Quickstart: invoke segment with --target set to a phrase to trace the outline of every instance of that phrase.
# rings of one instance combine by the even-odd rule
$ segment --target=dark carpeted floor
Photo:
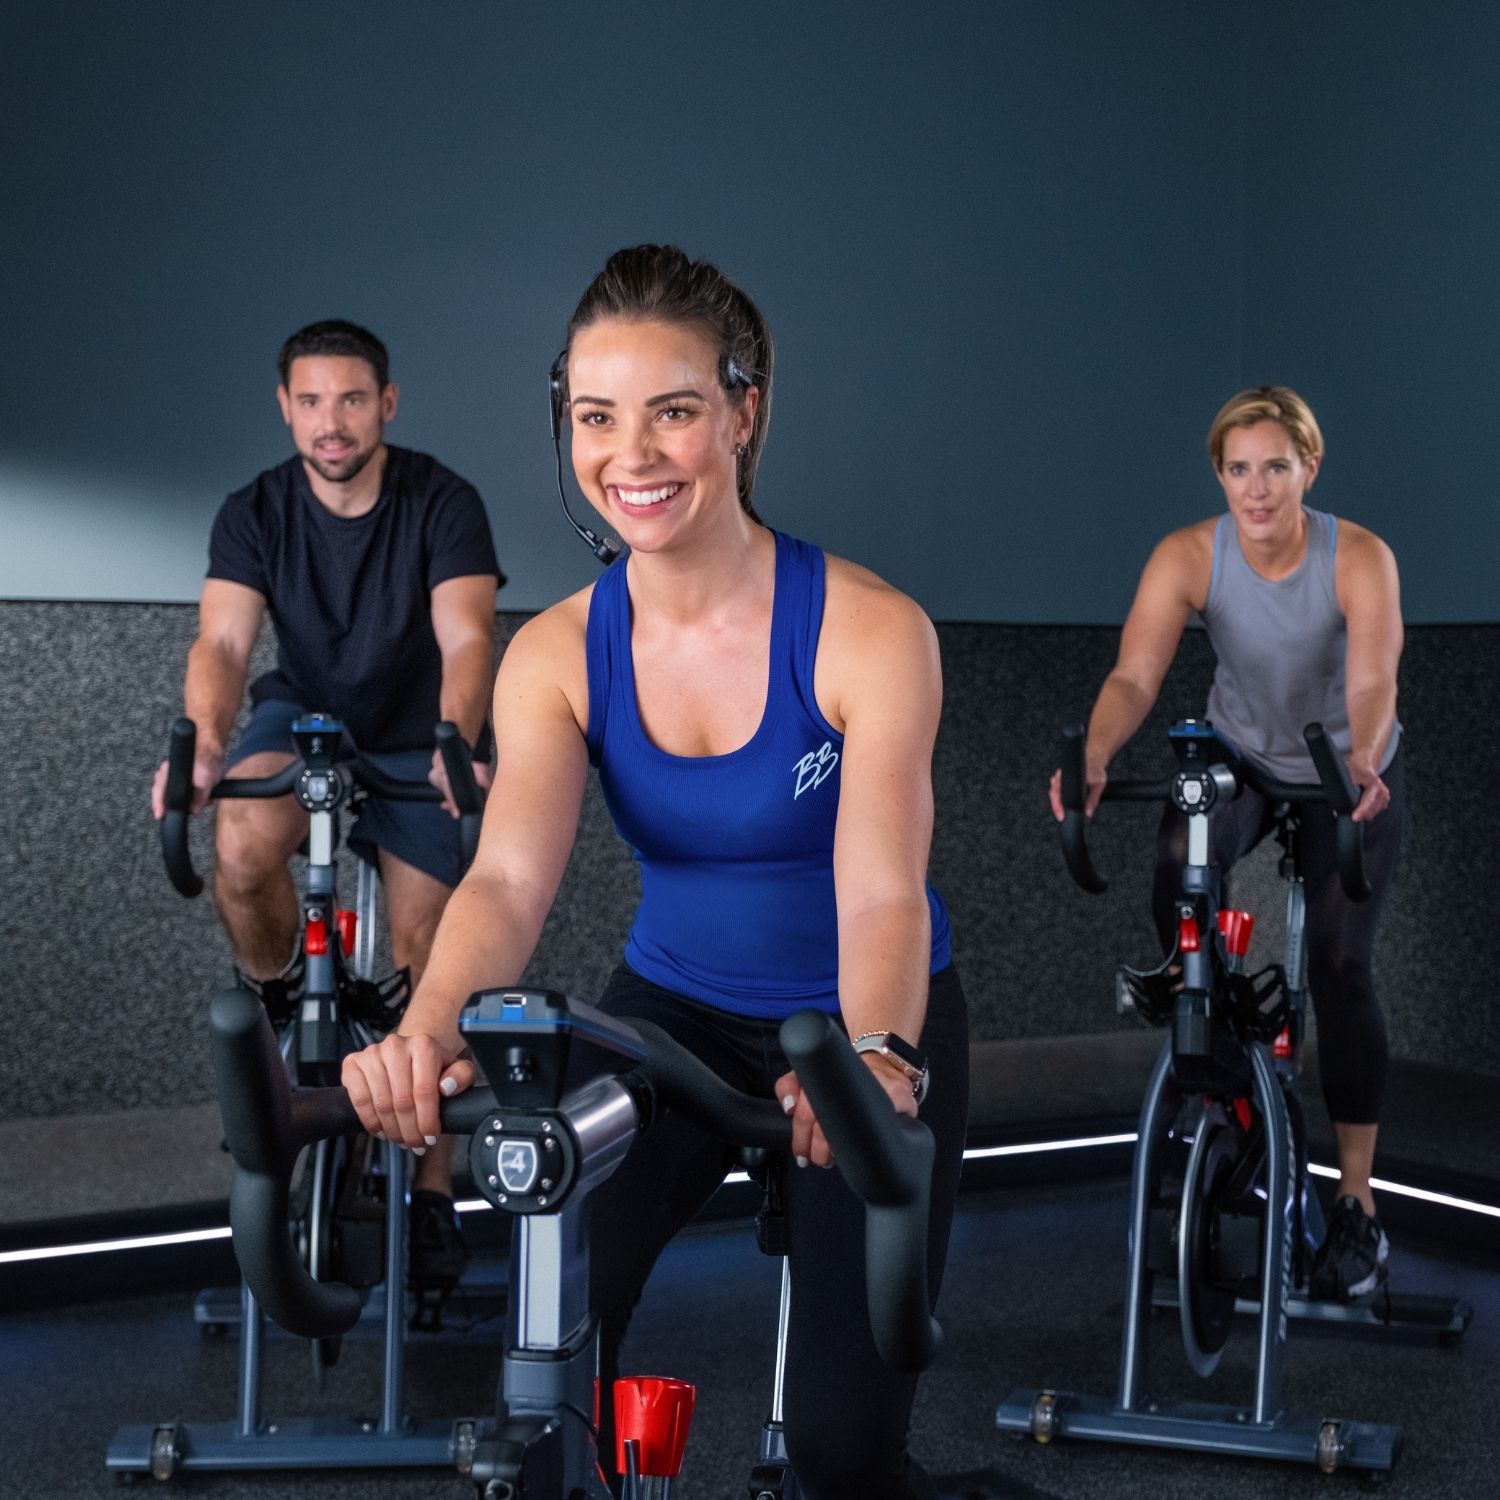
[[[962,1203],[940,1312],[949,1338],[943,1358],[923,1383],[915,1418],[913,1448],[935,1472],[990,1472],[991,1494],[1019,1500],[1126,1500],[1210,1493],[1218,1500],[1354,1493],[1353,1479],[1326,1480],[1309,1469],[1083,1444],[1038,1447],[995,1432],[995,1404],[1015,1386],[1047,1385],[1106,1394],[1115,1386],[1123,1255],[1124,1183],[1111,1180],[971,1193]],[[235,1342],[205,1340],[189,1319],[189,1298],[174,1294],[0,1318],[0,1495],[36,1500],[78,1500],[115,1494],[102,1455],[117,1425],[168,1419],[226,1420],[233,1413]],[[1285,1394],[1292,1410],[1404,1424],[1407,1449],[1385,1491],[1392,1499],[1478,1500],[1496,1493],[1500,1431],[1492,1412],[1500,1381],[1500,1276],[1479,1260],[1397,1245],[1395,1279],[1405,1289],[1464,1295],[1475,1305],[1475,1323],[1457,1349],[1293,1326]],[[779,1266],[759,1255],[746,1226],[694,1229],[670,1248],[641,1304],[627,1353],[630,1368],[697,1381],[700,1405],[676,1500],[735,1500],[742,1495],[769,1397]],[[452,1475],[385,1472],[376,1474],[189,1476],[160,1491],[239,1500],[295,1495],[327,1500],[470,1496],[470,1486]],[[488,1412],[498,1368],[498,1331],[491,1326],[459,1341],[420,1341],[410,1353],[409,1401],[417,1416]],[[315,1399],[304,1346],[277,1338],[268,1356],[266,1415],[375,1409],[378,1345],[373,1330],[351,1337],[327,1396]],[[1236,1336],[1215,1379],[1199,1383],[1183,1369],[1169,1317],[1154,1324],[1153,1387],[1212,1399],[1240,1400],[1248,1381],[1249,1336]]]

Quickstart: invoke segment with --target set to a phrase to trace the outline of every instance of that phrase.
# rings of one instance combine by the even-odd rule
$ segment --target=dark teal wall
[[[194,598],[210,519],[221,495],[287,451],[272,401],[274,348],[300,322],[335,314],[368,321],[390,344],[405,397],[393,438],[429,448],[479,483],[490,504],[517,608],[540,606],[589,578],[594,564],[557,518],[543,405],[544,376],[578,292],[612,247],[659,236],[718,260],[762,302],[780,338],[780,377],[761,505],[768,518],[885,571],[942,618],[1103,619],[1121,612],[1152,532],[1210,501],[1196,447],[1205,412],[1233,382],[1236,242],[1220,18],[1203,4],[658,4],[298,3],[11,6],[4,22],[5,179],[4,344],[26,373],[0,396],[0,500],[7,512],[0,595]]]
[[[1416,6],[1376,0],[1350,5],[1280,1],[1260,14],[1290,44],[1267,55],[1248,93],[1245,160],[1253,166],[1246,224],[1244,369],[1247,382],[1287,379],[1305,390],[1324,426],[1329,455],[1316,493],[1325,507],[1368,521],[1392,543],[1401,566],[1408,618],[1433,621],[1500,620],[1500,516],[1492,454],[1500,396],[1500,9],[1470,0]]]
[[[1274,4],[1251,19],[1219,0],[1028,0],[1024,3],[517,4],[392,0],[127,5],[54,0],[0,16],[0,333],[8,375],[0,389],[0,596],[186,599],[197,595],[208,525],[221,495],[288,451],[272,399],[274,348],[299,323],[334,314],[369,322],[390,344],[404,401],[392,438],[433,451],[481,485],[513,580],[504,603],[534,609],[589,579],[593,564],[554,512],[543,377],[582,284],[617,244],[667,237],[720,262],[762,302],[780,339],[776,417],[759,499],[767,518],[881,570],[942,619],[1117,621],[1154,536],[1218,506],[1200,442],[1209,416],[1243,376],[1303,384],[1326,419],[1332,453],[1325,492],[1398,543],[1412,619],[1494,618],[1474,517],[1491,511],[1474,421],[1493,382],[1493,77],[1500,22],[1408,19],[1395,6]],[[1306,183],[1277,184],[1306,162],[1318,169]]]

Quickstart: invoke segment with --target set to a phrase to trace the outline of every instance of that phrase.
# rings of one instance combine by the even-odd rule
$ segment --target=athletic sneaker
[[[410,1193],[410,1247],[409,1280],[413,1290],[445,1296],[453,1290],[468,1263],[469,1257],[452,1199],[436,1191],[417,1189]]]
[[[297,950],[284,968],[274,977],[261,980],[253,979],[237,966],[234,970],[236,985],[258,996],[264,1005],[272,1024],[278,1031],[290,1022],[303,993],[305,970],[303,954],[299,943]]]
[[[1374,1295],[1385,1282],[1388,1269],[1389,1241],[1378,1219],[1365,1213],[1355,1196],[1344,1196],[1337,1201],[1330,1215],[1327,1236],[1318,1253],[1313,1270],[1312,1289],[1315,1296],[1348,1303],[1366,1300]]]

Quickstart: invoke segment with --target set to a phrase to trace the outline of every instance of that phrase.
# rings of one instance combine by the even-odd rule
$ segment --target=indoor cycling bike
[[[261,1412],[264,1319],[251,1289],[204,1291],[195,1302],[195,1319],[210,1333],[236,1322],[240,1328],[237,1417],[229,1423],[165,1423],[120,1428],[108,1450],[106,1465],[119,1474],[147,1471],[162,1480],[182,1469],[302,1468],[371,1465],[443,1465],[453,1461],[454,1423],[413,1421],[404,1411],[408,1160],[403,1150],[354,1130],[316,1142],[302,1161],[294,1220],[299,1259],[316,1279],[354,1282],[384,1325],[380,1416],[266,1422]],[[351,746],[339,721],[313,713],[291,726],[298,759],[271,777],[220,779],[211,799],[292,797],[310,814],[300,943],[305,966],[302,996],[281,1023],[278,1051],[284,1068],[306,1085],[336,1082],[343,1054],[375,1042],[398,1023],[411,989],[406,970],[375,980],[377,872],[361,859],[355,909],[339,908],[335,862],[339,814],[372,793],[395,800],[437,802],[442,796],[429,782],[394,779]],[[161,843],[169,879],[180,894],[192,898],[204,889],[187,846],[196,728],[190,719],[179,719],[172,729]],[[465,865],[475,851],[482,805],[464,744],[453,724],[443,722],[434,733],[457,802]],[[340,1352],[340,1337],[310,1340],[313,1375],[319,1389]]]
[[[1366,899],[1361,827],[1349,818],[1357,800],[1344,768],[1319,724],[1304,732],[1320,783],[1307,787],[1276,782],[1204,722],[1187,720],[1168,733],[1180,769],[1168,781],[1107,783],[1104,800],[1169,802],[1188,816],[1188,857],[1180,881],[1175,952],[1153,969],[1120,968],[1118,982],[1121,1005],[1169,1032],[1146,1089],[1132,1172],[1125,1311],[1119,1386],[1115,1400],[1055,1391],[1014,1391],[997,1412],[998,1427],[1045,1442],[1065,1436],[1308,1462],[1327,1472],[1345,1469],[1375,1474],[1391,1469],[1402,1447],[1401,1429],[1329,1417],[1293,1418],[1281,1406],[1281,1385],[1287,1322],[1294,1316],[1461,1335],[1471,1310],[1453,1299],[1383,1295],[1367,1306],[1345,1306],[1310,1295],[1311,1260],[1325,1233],[1322,1209],[1310,1179],[1305,1127],[1293,1087],[1307,1004],[1300,835],[1304,807],[1324,805],[1335,813],[1339,877],[1350,899]],[[1210,819],[1247,786],[1272,804],[1289,887],[1285,962],[1248,975],[1243,969],[1254,917],[1221,906],[1220,872],[1211,862]],[[1187,1364],[1200,1377],[1215,1371],[1237,1312],[1256,1316],[1256,1363],[1250,1407],[1150,1399],[1145,1389],[1147,1338],[1152,1306],[1176,1310]],[[1062,764],[1062,844],[1069,873],[1090,893],[1107,889],[1086,848],[1084,729],[1066,731]]]
[[[597,1324],[589,1305],[588,1195],[615,1170],[641,1132],[666,1105],[727,1141],[785,1152],[791,1124],[774,1101],[741,1096],[649,1022],[622,1021],[548,991],[492,990],[473,995],[459,1025],[488,1083],[440,1104],[443,1130],[471,1134],[468,1163],[488,1202],[513,1217],[512,1290],[497,1416],[460,1432],[454,1459],[484,1500],[609,1500],[595,1457]],[[345,1090],[292,1088],[261,1009],[243,992],[229,992],[211,1006],[215,1064],[227,1143],[237,1163],[230,1208],[235,1247],[246,1280],[274,1320],[305,1337],[336,1337],[360,1316],[357,1291],[311,1278],[286,1229],[290,1177],[299,1149],[358,1126]],[[942,1337],[930,1310],[927,1279],[927,1215],[934,1142],[925,1125],[895,1115],[888,1099],[827,1015],[803,1011],[782,1024],[781,1044],[814,1104],[841,1171],[865,1204],[868,1307],[876,1346],[894,1368],[917,1372],[934,1359]]]

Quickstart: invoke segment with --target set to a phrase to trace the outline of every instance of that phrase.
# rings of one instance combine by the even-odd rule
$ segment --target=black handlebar
[[[866,1263],[868,1308],[874,1341],[886,1363],[899,1372],[916,1373],[929,1367],[942,1346],[942,1329],[932,1316],[928,1287],[928,1214],[935,1150],[932,1134],[921,1122],[896,1114],[885,1093],[826,1014],[804,1010],[787,1019],[780,1028],[781,1045],[807,1092],[845,1180],[866,1205]]]
[[[477,850],[483,807],[483,801],[473,773],[471,752],[452,721],[443,720],[435,728],[435,741],[446,771],[455,805],[460,813],[460,832],[462,859],[465,870],[471,864]]]
[[[174,721],[169,740],[165,811],[160,830],[163,857],[172,886],[182,895],[191,899],[201,893],[204,884],[193,866],[188,840],[196,734],[194,721],[184,717]],[[460,842],[464,869],[471,862],[478,843],[483,803],[473,772],[469,749],[453,723],[444,720],[435,728],[435,741],[447,771],[454,801],[460,812]],[[357,785],[375,794],[395,800],[414,802],[440,802],[443,796],[431,783],[390,777],[364,755],[357,753],[339,762],[352,772]],[[221,778],[211,790],[210,800],[273,798],[291,793],[304,767],[300,759],[266,778]]]
[[[1321,724],[1307,724],[1303,734],[1319,778],[1318,785],[1278,782],[1254,762],[1236,754],[1225,758],[1238,786],[1249,786],[1274,803],[1322,803],[1335,814],[1338,870],[1342,886],[1352,901],[1364,901],[1371,891],[1363,866],[1363,828],[1350,817],[1359,798],[1345,765]],[[1061,798],[1065,813],[1059,832],[1065,863],[1075,882],[1092,894],[1104,893],[1110,883],[1096,869],[1087,845],[1085,749],[1085,729],[1080,723],[1064,728],[1061,767]],[[1155,781],[1130,780],[1106,782],[1101,801],[1171,801],[1173,782],[1171,778]]]
[[[361,1304],[358,1294],[340,1283],[321,1283],[310,1277],[291,1242],[287,1214],[290,1180],[299,1152],[314,1141],[363,1129],[344,1088],[293,1089],[268,1018],[258,998],[240,989],[219,994],[210,1005],[211,1052],[227,1146],[236,1163],[230,1198],[230,1218],[235,1252],[247,1282],[273,1321],[302,1337],[331,1336],[348,1331],[359,1320]],[[476,1089],[439,1105],[444,1132],[470,1133],[495,1104],[490,1090]]]
[[[192,865],[188,842],[188,826],[192,796],[192,774],[196,745],[196,726],[189,718],[176,719],[170,733],[167,761],[168,769],[165,800],[166,810],[160,828],[161,847],[169,878],[175,889],[185,897],[194,898],[202,892],[203,884]]]
[[[293,1089],[262,1005],[245,990],[222,992],[210,1005],[211,1048],[227,1147],[237,1164],[229,1206],[234,1248],[246,1281],[274,1321],[301,1337],[326,1337],[350,1330],[360,1315],[360,1299],[348,1286],[314,1281],[294,1250],[287,1225],[289,1182],[299,1151],[317,1140],[362,1129],[344,1088]],[[866,1259],[870,1318],[878,1349],[895,1370],[914,1372],[927,1367],[941,1346],[941,1331],[930,1311],[927,1276],[927,1216],[934,1145],[927,1126],[896,1116],[887,1098],[827,1015],[804,1011],[782,1024],[781,1044],[807,1090],[846,1179],[867,1205]],[[790,1148],[791,1123],[775,1102],[741,1095],[653,1024],[632,1021],[645,1046],[646,1060],[635,1070],[657,1097],[723,1140],[784,1151]],[[477,1087],[439,1105],[443,1132],[468,1135],[497,1107],[492,1089]]]

